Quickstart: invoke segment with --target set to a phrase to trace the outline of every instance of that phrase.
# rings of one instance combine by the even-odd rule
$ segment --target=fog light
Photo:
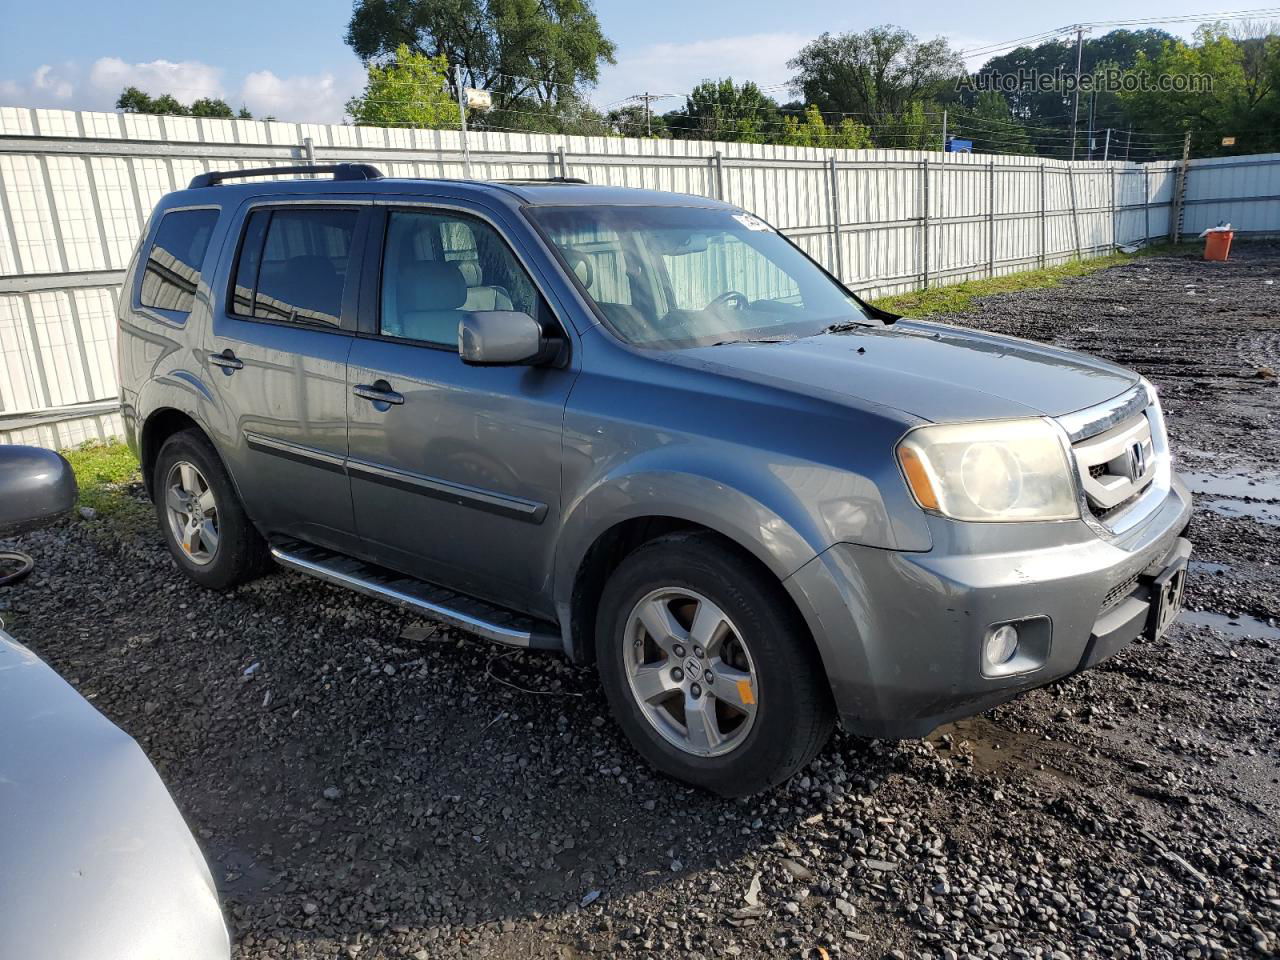
[[[984,654],[988,664],[992,666],[1000,666],[1011,660],[1017,651],[1019,636],[1017,629],[1013,625],[1006,624],[989,630],[986,637]]]

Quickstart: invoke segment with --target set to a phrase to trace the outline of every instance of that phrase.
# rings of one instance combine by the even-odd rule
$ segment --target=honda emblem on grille
[[[1128,475],[1131,480],[1138,480],[1146,473],[1146,454],[1144,444],[1140,442],[1135,442],[1130,447],[1128,453]]]

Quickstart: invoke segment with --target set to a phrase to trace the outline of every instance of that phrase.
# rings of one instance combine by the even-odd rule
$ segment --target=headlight
[[[898,458],[911,491],[922,508],[962,521],[993,521],[1060,520],[1079,517],[1078,503],[1066,451],[1057,429],[1042,418],[925,426],[913,430],[898,444]]]

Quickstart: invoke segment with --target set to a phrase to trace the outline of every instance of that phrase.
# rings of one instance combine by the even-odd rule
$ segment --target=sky
[[[153,96],[169,92],[183,102],[213,96],[261,115],[292,121],[341,122],[345,101],[363,90],[364,70],[343,39],[352,8],[351,0],[221,0],[197,4],[184,0],[44,0],[24,3],[5,0],[0,37],[0,105],[110,110],[123,87],[134,84]],[[1257,7],[1257,1],[1218,6],[1207,0],[1081,0],[1069,8],[1027,3],[908,0],[869,9],[840,0],[807,0],[799,5],[757,0],[595,0],[604,33],[617,44],[617,64],[604,66],[590,101],[606,109],[637,93],[681,94],[706,77],[752,80],[784,101],[792,95],[780,87],[792,77],[786,63],[802,45],[823,32],[857,31],[888,21],[914,32],[921,40],[945,35],[955,49],[965,50],[1039,33],[1068,22],[1172,16]],[[656,102],[654,110],[678,109],[680,99]],[[1164,27],[1174,33],[1188,35],[1195,23]]]

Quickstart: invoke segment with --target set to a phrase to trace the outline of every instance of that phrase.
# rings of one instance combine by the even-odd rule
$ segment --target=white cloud
[[[790,80],[793,72],[785,65],[805,43],[813,39],[813,35],[796,33],[760,33],[681,43],[660,43],[631,52],[621,51],[616,66],[603,68],[601,81],[590,99],[599,106],[606,106],[638,93],[685,94],[702,80],[731,77],[737,82],[753,81],[760,87],[770,87],[769,94],[786,101],[791,95],[788,90],[778,88]],[[656,102],[655,111],[679,109],[679,100]]]
[[[36,68],[25,81],[9,79],[0,81],[0,100],[9,105],[36,107],[69,107],[75,94],[79,71],[74,63],[44,64]]]
[[[169,93],[185,104],[201,98],[224,99],[234,110],[246,104],[255,116],[272,116],[285,121],[342,123],[346,100],[362,90],[365,72],[355,64],[347,69],[313,75],[279,76],[267,69],[250,73],[238,83],[226,78],[224,69],[197,60],[173,61],[159,59],[147,62],[129,62],[117,57],[102,57],[92,63],[87,71],[75,63],[43,64],[24,79],[0,78],[0,102],[6,105],[91,110],[112,110],[122,90],[134,85],[153,97]]]
[[[185,103],[204,98],[225,98],[221,69],[201,62],[192,60],[176,62],[160,59],[143,63],[129,63],[117,57],[103,57],[94,62],[90,70],[87,86],[89,95],[100,105],[107,99],[112,105],[123,89],[129,86],[136,86],[153,97],[168,94]]]
[[[268,69],[247,74],[241,86],[239,98],[255,116],[272,116],[278,119],[296,122],[342,123],[346,101],[362,89],[364,72],[357,70],[340,78],[331,73],[280,77]]]

